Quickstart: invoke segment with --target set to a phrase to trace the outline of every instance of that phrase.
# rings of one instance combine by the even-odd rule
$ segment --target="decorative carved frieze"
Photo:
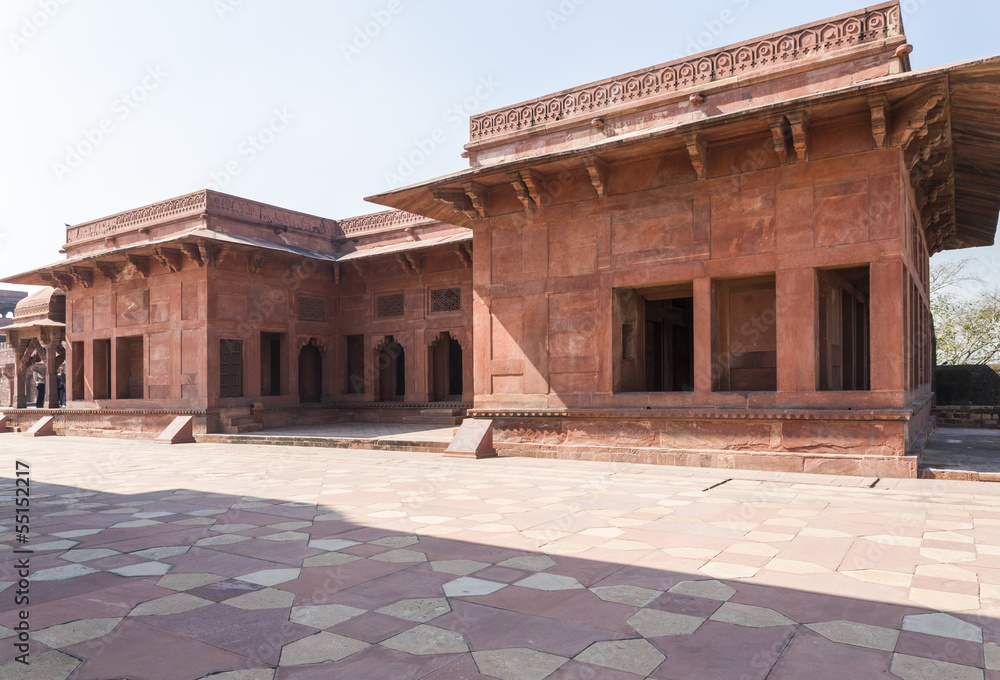
[[[379,230],[421,225],[433,222],[431,219],[403,211],[393,210],[354,217],[337,222],[340,232],[347,235]]]
[[[598,112],[624,105],[638,105],[644,101],[736,76],[744,77],[782,65],[822,57],[903,35],[899,6],[891,6],[872,10],[864,10],[832,22],[824,21],[786,34],[744,43],[693,58],[681,59],[510,107],[472,116],[470,120],[470,140],[475,143],[561,121],[580,118],[581,123],[589,123]]]

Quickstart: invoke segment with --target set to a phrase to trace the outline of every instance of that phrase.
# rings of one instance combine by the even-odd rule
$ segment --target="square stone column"
[[[777,387],[780,392],[812,392],[818,388],[817,379],[818,352],[817,335],[816,272],[811,268],[776,271],[777,375]]]

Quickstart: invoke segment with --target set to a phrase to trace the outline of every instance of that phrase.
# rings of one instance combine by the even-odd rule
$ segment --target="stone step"
[[[443,407],[437,408],[426,408],[420,410],[420,415],[425,416],[437,417],[444,416],[463,416],[466,410],[462,408],[447,408]]]
[[[259,432],[264,429],[260,423],[252,422],[243,424],[236,425],[231,428],[234,434],[244,434],[248,433]]]
[[[253,423],[256,422],[255,418],[251,415],[248,414],[244,415],[234,416],[227,418],[222,419],[231,426],[235,426]]]

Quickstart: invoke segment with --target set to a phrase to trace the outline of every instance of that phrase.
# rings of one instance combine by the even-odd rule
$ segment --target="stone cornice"
[[[576,119],[582,121],[622,105],[639,106],[646,100],[732,78],[745,78],[828,57],[836,53],[845,53],[903,35],[899,2],[891,2],[787,31],[730,46],[726,48],[666,63],[470,117],[470,147],[494,138],[530,131],[552,123]]]
[[[385,211],[344,219],[339,222],[341,234],[347,237],[359,234],[387,230],[396,230],[414,226],[430,224],[435,222],[435,220],[403,211]]]
[[[801,420],[830,421],[909,421],[913,415],[910,411],[881,409],[836,410],[814,409],[727,409],[681,408],[655,410],[635,409],[572,410],[552,409],[509,410],[505,409],[473,409],[468,412],[469,417],[505,420],[532,419],[617,420],[733,420],[766,421]]]

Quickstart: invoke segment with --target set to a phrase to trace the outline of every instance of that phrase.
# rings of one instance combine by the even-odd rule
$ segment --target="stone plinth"
[[[493,421],[488,419],[480,419],[470,418],[464,420],[451,443],[444,453],[445,457],[480,459],[497,456],[493,444]]]

